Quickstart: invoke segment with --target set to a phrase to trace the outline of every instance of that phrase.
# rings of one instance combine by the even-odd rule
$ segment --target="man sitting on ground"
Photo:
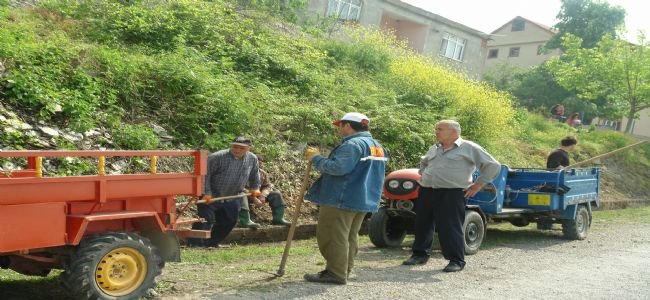
[[[261,194],[258,198],[262,203],[266,202],[270,204],[272,215],[272,224],[290,226],[290,222],[284,219],[284,216],[286,205],[282,198],[282,194],[278,191],[274,190],[274,186],[269,179],[268,173],[262,169],[264,158],[258,154],[259,169],[261,185]],[[254,228],[260,228],[259,224],[252,221],[249,203],[256,200],[249,196],[250,197],[242,199],[242,208],[239,214],[239,223],[241,227]]]

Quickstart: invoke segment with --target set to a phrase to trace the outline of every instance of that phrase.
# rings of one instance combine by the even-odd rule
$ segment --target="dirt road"
[[[427,265],[415,267],[400,266],[400,262],[409,255],[408,249],[381,250],[364,243],[359,255],[354,277],[344,286],[325,285],[303,282],[297,275],[290,279],[275,280],[262,284],[217,291],[206,291],[174,296],[164,296],[160,299],[374,299],[605,299],[650,299],[650,224],[594,224],[587,241],[569,241],[561,239],[561,230],[543,231],[515,231],[492,229],[488,231],[488,242],[477,255],[468,256],[466,269],[459,273],[448,274],[440,271],[446,264],[439,251],[435,252]],[[262,279],[269,275],[259,275],[259,278],[245,278],[249,282]]]

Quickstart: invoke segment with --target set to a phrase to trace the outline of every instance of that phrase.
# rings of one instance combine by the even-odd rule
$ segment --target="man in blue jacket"
[[[358,233],[366,213],[377,211],[382,189],[387,158],[386,151],[369,133],[369,118],[363,114],[351,112],[346,114],[332,124],[338,127],[343,142],[333,150],[327,158],[320,155],[316,148],[308,148],[305,152],[305,159],[312,161],[313,167],[322,174],[309,190],[305,198],[319,205],[319,215],[317,229],[317,240],[320,251],[326,261],[326,269],[316,274],[305,274],[304,279],[311,282],[345,284],[354,264],[354,258],[358,251]]]

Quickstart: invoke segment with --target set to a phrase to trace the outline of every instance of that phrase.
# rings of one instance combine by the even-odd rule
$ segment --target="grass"
[[[617,224],[621,223],[646,224],[650,224],[650,206],[643,207],[635,208],[630,208],[618,210],[594,211],[593,224],[609,224],[613,223]]]
[[[58,277],[60,271],[56,270],[51,272],[47,277],[29,276],[19,274],[10,270],[1,269],[0,272],[0,299],[24,300],[67,299],[64,292],[59,284]]]
[[[316,272],[323,269],[324,261],[319,252],[315,239],[294,241],[292,246],[283,277],[276,277],[271,274],[277,271],[284,248],[284,243],[266,243],[242,246],[236,245],[228,249],[207,249],[183,248],[181,263],[168,263],[157,281],[157,293],[165,295],[184,294],[210,290],[214,292],[232,292],[241,289],[269,291],[279,283],[301,281],[304,273]],[[501,247],[543,247],[565,242],[559,225],[555,225],[553,230],[542,231],[536,229],[534,224],[524,227],[516,227],[506,223],[488,225],[487,235],[481,247],[481,251],[496,251]],[[0,299],[67,299],[58,283],[57,277],[60,271],[54,271],[47,277],[24,276],[9,270],[0,270]],[[360,236],[360,252],[356,260],[356,268],[380,268],[398,265],[409,255],[413,237],[408,235],[401,248],[375,248],[370,242],[368,236]],[[594,224],[650,224],[650,206],[644,207],[594,212]],[[604,226],[593,226],[591,231],[598,230]]]

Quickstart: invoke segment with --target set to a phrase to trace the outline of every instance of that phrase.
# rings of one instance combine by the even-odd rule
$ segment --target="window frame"
[[[515,21],[514,19],[511,25],[511,32],[514,32],[525,31],[525,26],[526,22],[525,20],[517,19]],[[520,26],[518,25],[521,24]],[[516,25],[517,23],[517,27]]]
[[[360,19],[363,6],[363,0],[328,0],[328,5],[326,13],[326,17],[334,17],[341,21],[349,21],[358,22]],[[356,14],[352,19],[351,17],[353,10]],[[348,10],[344,14],[343,12],[344,8]]]
[[[444,32],[443,35],[439,55],[456,61],[463,62],[464,56],[465,51],[464,51],[467,44],[467,39],[458,36],[448,32]],[[453,51],[450,57],[448,54],[450,45],[453,45]],[[460,46],[460,50],[458,50]]]
[[[519,57],[520,55],[521,47],[510,47],[508,56],[509,58],[514,57]],[[516,55],[513,55],[513,53],[516,53]]]
[[[494,49],[490,49],[488,50],[488,54],[487,59],[494,59],[498,58],[499,50],[498,48]],[[492,56],[492,53],[494,53],[494,56]]]

